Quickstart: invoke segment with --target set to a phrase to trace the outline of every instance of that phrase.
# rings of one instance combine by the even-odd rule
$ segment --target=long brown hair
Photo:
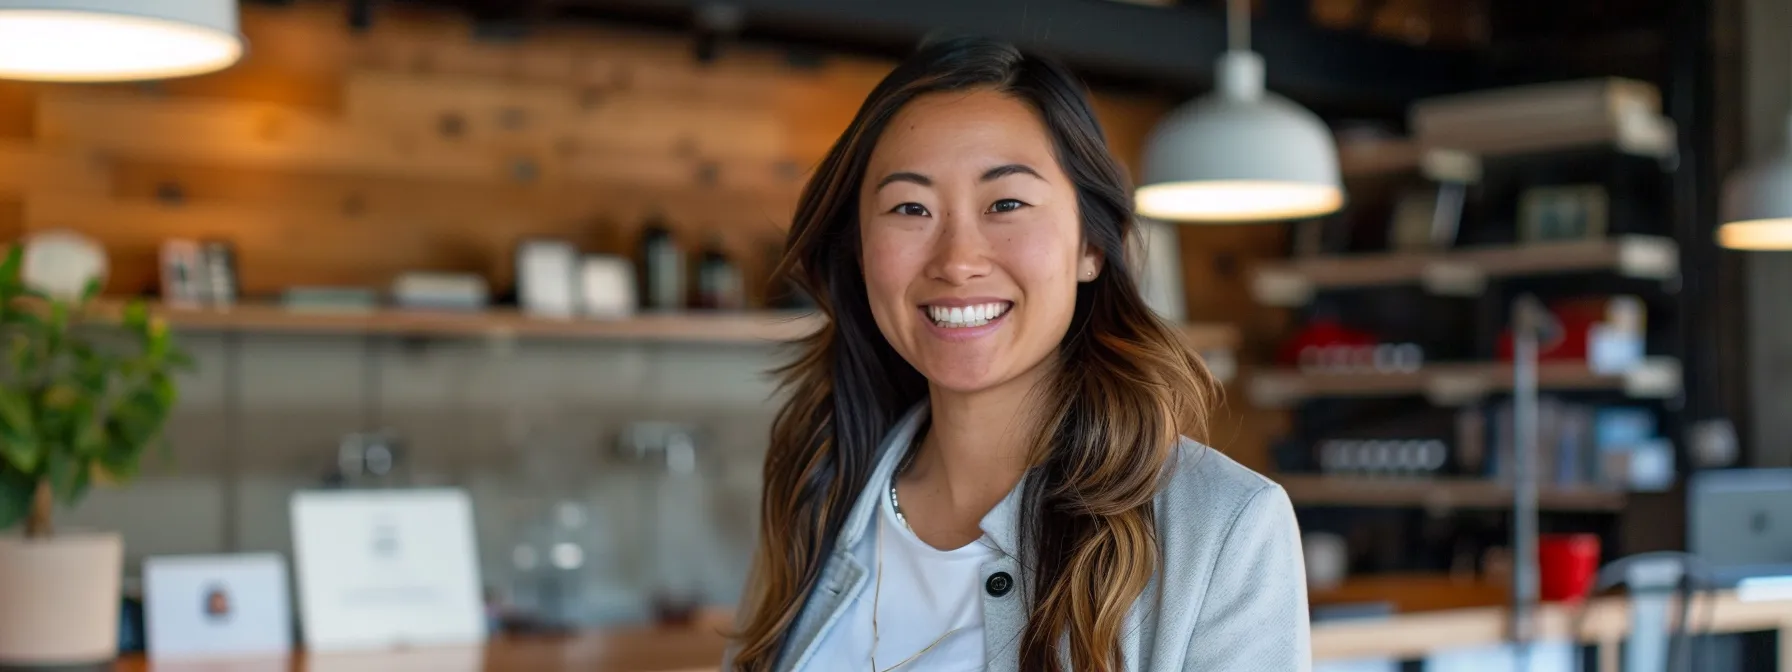
[[[1020,643],[1020,669],[1058,671],[1063,655],[1076,670],[1117,670],[1126,614],[1159,565],[1153,498],[1180,435],[1201,436],[1214,387],[1205,366],[1144,302],[1130,270],[1126,247],[1134,227],[1130,183],[1112,157],[1083,87],[1063,66],[998,42],[963,37],[924,46],[877,85],[805,188],[789,234],[788,253],[778,272],[810,293],[828,319],[824,328],[797,343],[797,357],[779,370],[788,400],[774,421],[763,475],[762,522],[734,657],[737,670],[768,670],[773,666],[878,458],[878,445],[903,412],[926,399],[927,382],[885,340],[872,320],[859,258],[858,195],[868,159],[890,118],[909,101],[929,93],[985,88],[1003,92],[1034,107],[1049,131],[1057,159],[1075,185],[1084,241],[1104,254],[1104,272],[1078,289],[1072,325],[1056,352],[1056,371],[1036,393],[1040,406],[1031,467],[1024,478],[1020,560],[1027,569],[1028,622]]]

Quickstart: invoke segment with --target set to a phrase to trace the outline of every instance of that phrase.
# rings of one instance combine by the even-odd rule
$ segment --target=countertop
[[[114,672],[490,672],[688,672],[715,670],[726,642],[712,625],[697,628],[616,630],[567,637],[498,639],[481,648],[427,649],[359,654],[298,655],[290,659],[169,664],[150,664],[138,656],[117,662]],[[1315,660],[1326,661],[1381,658],[1418,659],[1430,652],[1501,644],[1506,628],[1506,611],[1498,606],[1408,613],[1386,618],[1317,623],[1312,630]],[[1780,635],[1780,670],[1792,672],[1792,600],[1746,601],[1731,593],[1720,593],[1695,604],[1702,630],[1716,633],[1778,631]],[[1604,597],[1588,603],[1576,640],[1600,646],[1600,670],[1617,670],[1617,643],[1627,630],[1629,618],[1624,600]],[[1548,605],[1539,612],[1539,628],[1544,638],[1567,638],[1577,611],[1568,605]]]

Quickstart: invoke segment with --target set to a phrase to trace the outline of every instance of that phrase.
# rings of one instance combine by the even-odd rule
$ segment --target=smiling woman
[[[1303,670],[1310,665],[1304,581],[1293,511],[1283,490],[1189,437],[1202,435],[1215,388],[1203,364],[1146,305],[1125,262],[1133,224],[1129,186],[1110,154],[1081,85],[1059,65],[996,42],[964,38],[926,46],[879,83],[804,190],[780,272],[807,289],[830,319],[781,372],[790,398],[774,424],[766,465],[759,546],[728,670]]]

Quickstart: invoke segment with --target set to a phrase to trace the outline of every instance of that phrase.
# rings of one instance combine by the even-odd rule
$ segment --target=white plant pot
[[[63,533],[46,540],[27,540],[17,536],[0,536],[0,669],[72,667],[114,660],[117,654],[123,543],[118,533]]]

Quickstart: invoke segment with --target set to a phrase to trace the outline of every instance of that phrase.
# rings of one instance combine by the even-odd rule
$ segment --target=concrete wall
[[[200,369],[183,383],[180,409],[169,430],[175,445],[173,462],[152,464],[145,477],[123,488],[99,490],[62,524],[118,529],[126,535],[131,574],[147,555],[239,551],[291,551],[287,500],[296,489],[318,487],[332,466],[339,440],[349,431],[388,428],[405,437],[412,483],[466,487],[474,498],[483,572],[489,586],[525,602],[543,597],[534,588],[544,576],[518,570],[516,555],[544,557],[554,544],[575,543],[587,560],[568,580],[569,616],[593,623],[642,619],[656,585],[696,590],[705,601],[732,602],[744,572],[756,519],[758,471],[772,412],[772,382],[762,373],[776,362],[774,348],[529,342],[442,341],[409,343],[341,337],[244,336],[232,346],[219,335],[188,335],[184,341],[200,361]],[[616,458],[612,452],[618,430],[634,420],[666,420],[694,424],[703,432],[698,472],[678,478]]]

